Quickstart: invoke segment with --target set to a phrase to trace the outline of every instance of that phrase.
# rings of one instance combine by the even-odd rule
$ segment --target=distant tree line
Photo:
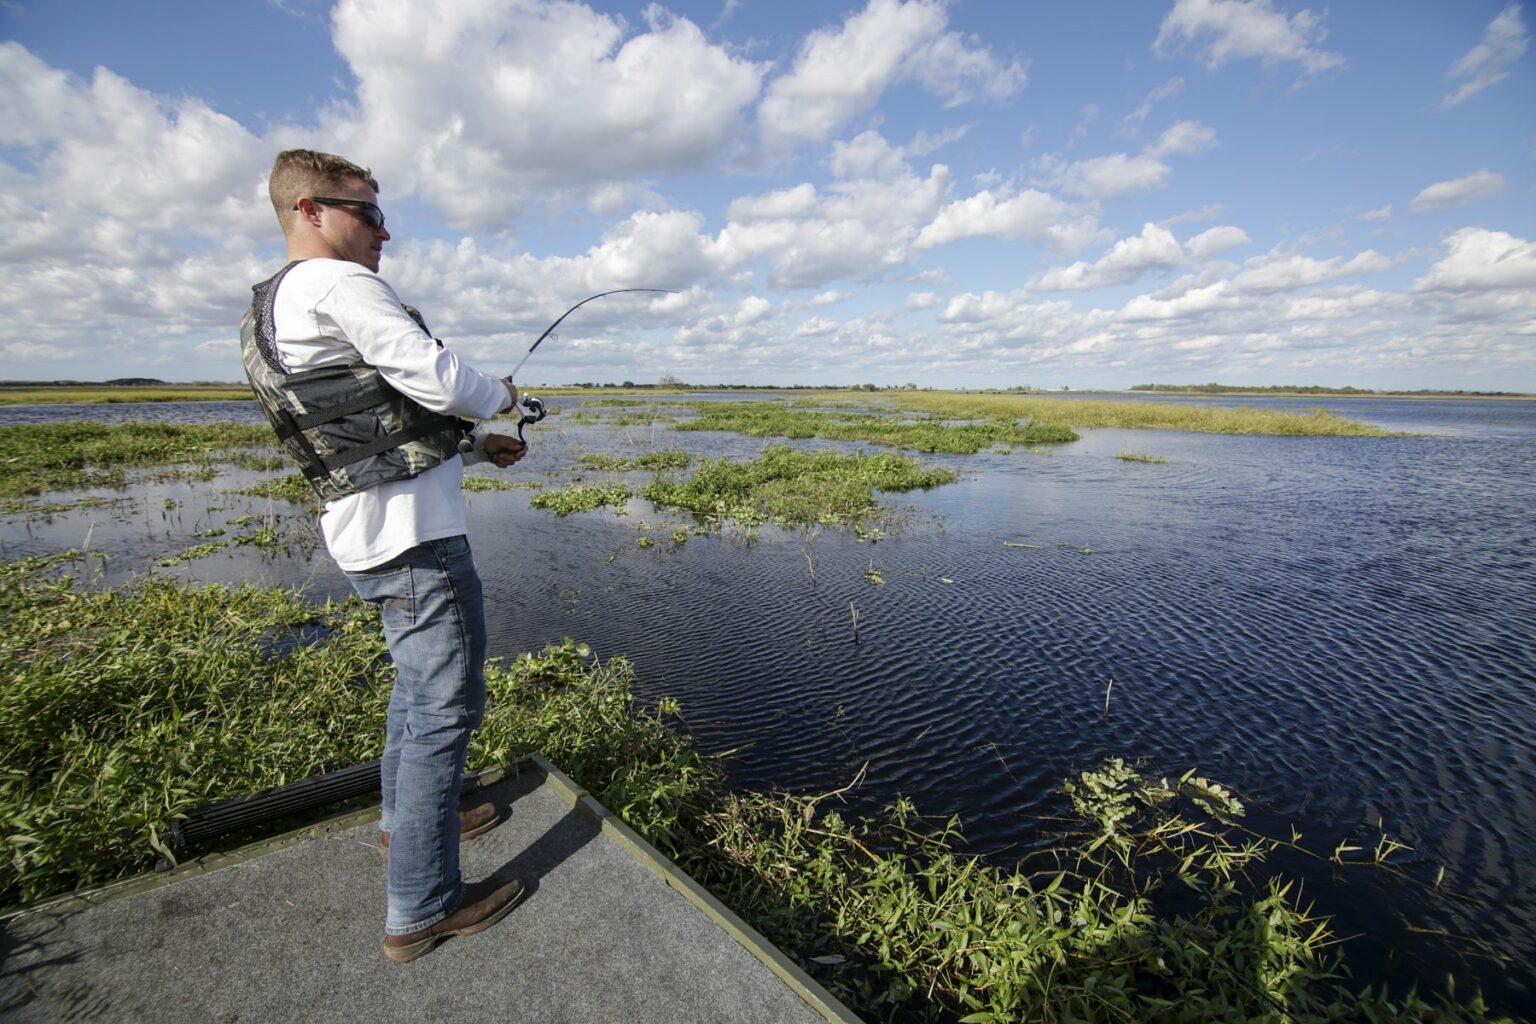
[[[618,385],[608,382],[576,382],[553,385],[560,388],[583,389],[621,388],[630,389],[653,389],[719,391],[825,390],[902,391],[934,390],[930,388],[919,389],[915,383],[897,384],[881,386],[870,383],[858,384],[776,385],[728,383],[706,384],[688,384],[674,377],[664,377],[657,384],[640,383],[625,381]]]
[[[1314,385],[1233,386],[1216,383],[1201,384],[1139,384],[1131,386],[1130,391],[1221,394],[1240,393],[1292,394],[1307,395],[1403,395],[1422,396],[1515,397],[1521,394],[1509,392],[1425,389],[1405,391],[1383,391],[1346,386],[1337,388]]]
[[[47,388],[52,387],[67,388],[124,387],[208,387],[231,388],[248,386],[244,381],[235,383],[214,381],[200,381],[171,383],[157,378],[139,377],[125,377],[101,381],[69,380],[34,381],[0,380],[0,388]]]

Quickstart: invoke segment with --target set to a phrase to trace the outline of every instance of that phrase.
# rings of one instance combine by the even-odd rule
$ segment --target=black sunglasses
[[[356,208],[365,223],[372,229],[376,231],[383,228],[385,221],[385,217],[382,211],[376,204],[366,201],[315,196],[310,198],[312,202],[322,205]],[[293,209],[299,209],[297,203]]]

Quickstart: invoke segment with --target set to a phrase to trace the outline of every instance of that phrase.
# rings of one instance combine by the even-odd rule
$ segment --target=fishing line
[[[555,330],[565,318],[587,303],[596,299],[615,294],[641,292],[676,294],[674,290],[647,288],[625,288],[610,290],[590,296],[568,309],[547,328],[534,342],[506,379],[513,379],[533,353],[546,338],[557,337]],[[538,422],[545,417],[546,411],[543,402],[534,396],[525,395],[516,404],[526,410],[517,425],[518,440],[523,440],[523,429],[525,425]],[[473,423],[459,442],[460,452],[467,454],[473,451],[475,431],[491,417],[485,417]]]

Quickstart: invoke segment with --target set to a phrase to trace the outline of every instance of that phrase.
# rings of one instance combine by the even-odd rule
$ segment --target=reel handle
[[[523,395],[518,404],[526,411],[521,417],[517,425],[517,433],[518,439],[526,444],[523,434],[524,427],[529,424],[535,424],[543,420],[548,413],[542,400],[532,395]]]

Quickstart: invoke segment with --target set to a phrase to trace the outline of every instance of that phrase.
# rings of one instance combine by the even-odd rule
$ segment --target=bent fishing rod
[[[676,294],[673,290],[649,288],[625,288],[610,290],[590,296],[568,309],[547,328],[534,342],[506,379],[514,379],[528,359],[547,337],[559,337],[553,333],[563,320],[585,304],[596,299],[615,294],[641,292]],[[541,421],[547,414],[543,401],[531,395],[523,395],[516,404],[524,410],[517,425],[518,440],[524,441],[523,432],[525,425]],[[485,417],[473,423],[459,442],[460,452],[467,454],[473,451],[475,432],[491,417]]]

